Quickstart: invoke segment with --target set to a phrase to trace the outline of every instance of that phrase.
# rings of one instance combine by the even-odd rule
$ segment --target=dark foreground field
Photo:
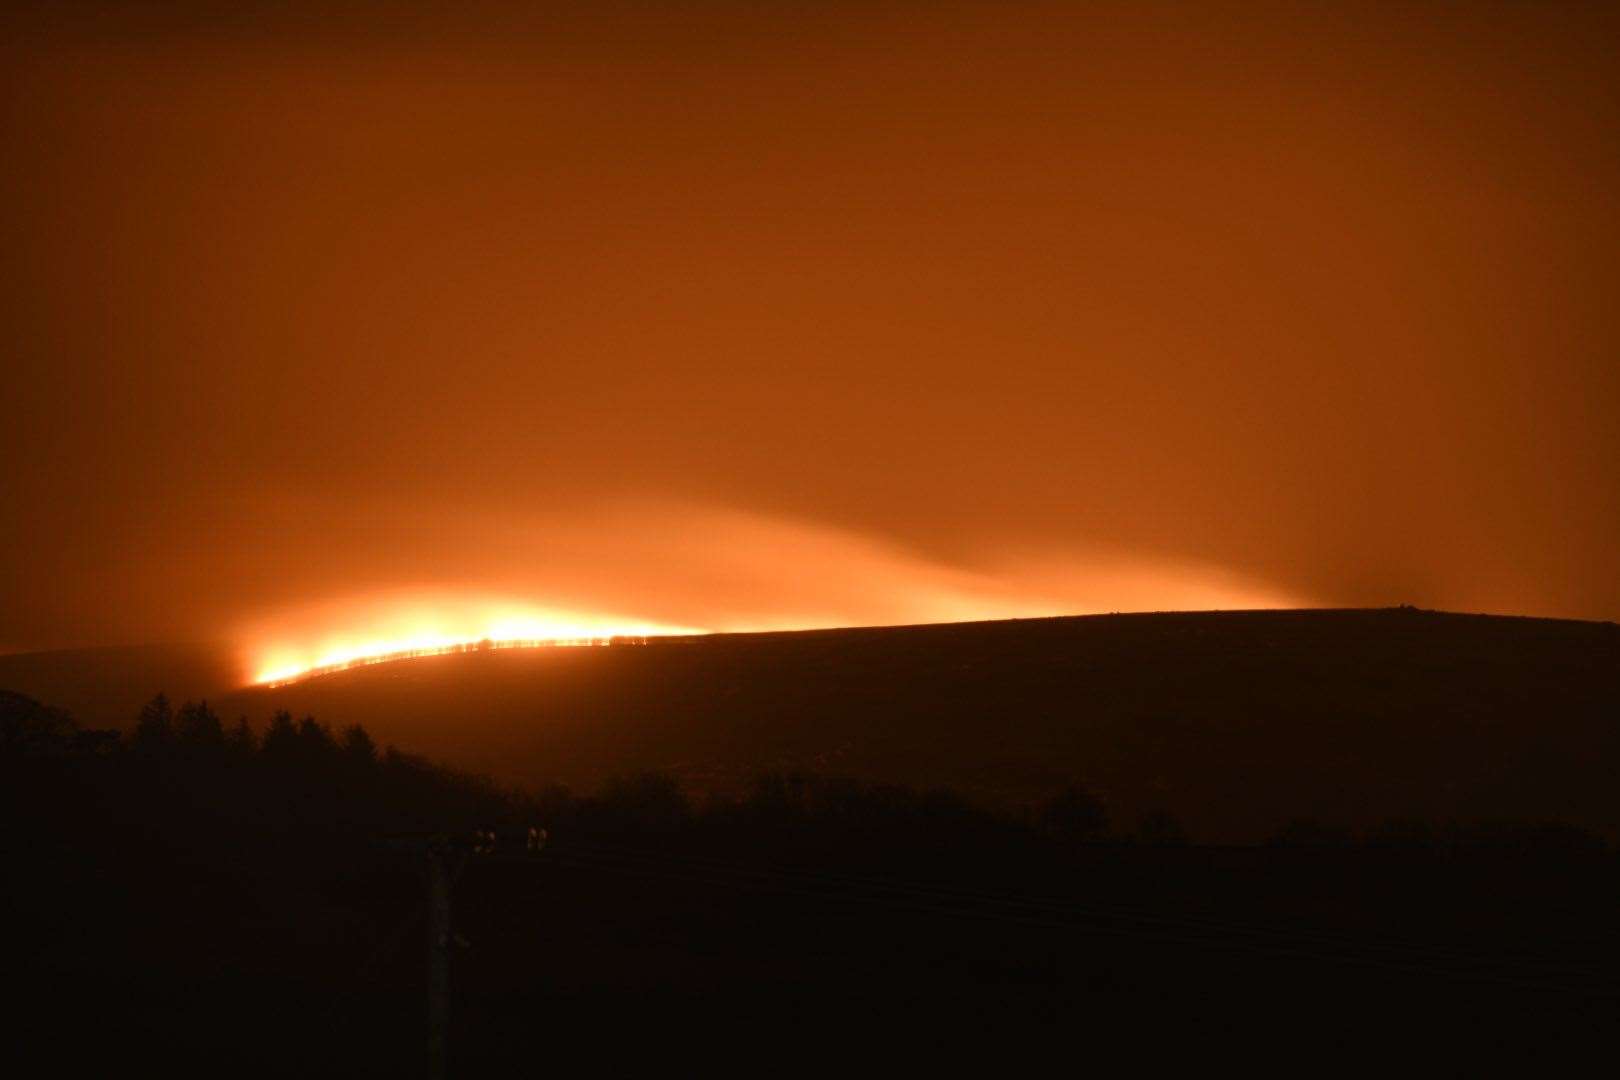
[[[912,1070],[988,1049],[1002,1071],[1034,1071],[1045,1054],[1100,1067],[1106,1053],[1309,1072],[1345,1066],[1456,1071],[1607,1046],[1620,1000],[1620,865],[1615,852],[1619,629],[1607,625],[1387,611],[1143,616],[725,638],[634,647],[484,653],[388,664],[225,699],[221,709],[150,710],[136,732],[95,734],[23,696],[0,695],[0,759],[13,1048],[68,1076],[111,1061],[175,1074],[421,1075],[428,1035],[424,856],[409,845],[434,832],[462,838],[482,823],[543,824],[552,840],[536,857],[468,857],[455,887],[450,1075],[513,1076],[584,1060],[595,1072],[622,1068],[787,1070],[814,1060]],[[536,783],[519,793],[375,744],[385,741]],[[325,721],[263,723],[275,707]],[[111,675],[89,697],[119,690]]]
[[[1214,847],[1109,835],[1055,803],[1035,825],[985,814],[950,796],[808,778],[764,778],[745,800],[695,808],[661,777],[619,782],[593,798],[518,799],[398,754],[374,756],[308,728],[253,748],[204,735],[4,754],[10,1052],[62,1076],[155,1070],[165,1075],[423,1075],[429,1035],[425,857],[409,846],[434,826],[467,837],[474,822],[546,822],[552,839],[540,853],[466,854],[455,887],[448,1033],[452,1076],[536,1074],[570,1061],[593,1071],[841,1068],[941,1068],[986,1053],[1004,1073],[1048,1068],[1054,1054],[1104,1068],[1122,1053],[1140,1070],[1164,1059],[1269,1072],[1366,1066],[1463,1071],[1519,1059],[1540,1068],[1608,1046],[1620,997],[1620,864],[1611,848],[1580,832],[1541,825],[1341,844],[1316,835],[1260,847]]]

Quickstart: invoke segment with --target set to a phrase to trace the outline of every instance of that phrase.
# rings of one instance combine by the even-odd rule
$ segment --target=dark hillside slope
[[[495,651],[393,662],[231,696],[220,709],[261,720],[280,707],[338,724],[362,723],[379,736],[506,780],[590,787],[611,775],[647,769],[672,770],[697,791],[734,791],[763,769],[793,769],[952,788],[1002,805],[1032,802],[1076,781],[1099,791],[1122,824],[1147,810],[1168,809],[1204,840],[1255,840],[1298,816],[1361,829],[1398,816],[1429,820],[1560,819],[1613,832],[1620,813],[1620,628],[1612,624],[1431,613],[1403,610],[1118,615],[951,625],[729,636],[598,648]]]

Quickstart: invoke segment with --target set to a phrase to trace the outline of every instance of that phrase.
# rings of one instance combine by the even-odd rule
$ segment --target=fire
[[[582,522],[497,518],[484,527],[491,537],[545,535],[547,571],[503,574],[499,593],[434,584],[360,594],[289,608],[261,622],[234,627],[245,679],[269,685],[383,660],[461,651],[543,645],[591,645],[661,636],[1023,618],[1119,611],[1246,609],[1309,606],[1311,598],[1214,566],[1150,557],[1131,551],[1009,550],[984,554],[974,563],[949,563],[869,535],[812,523],[730,511],[637,503]],[[539,606],[525,596],[561,597],[557,606]],[[482,546],[478,535],[468,535],[468,550]],[[637,617],[604,614],[630,609]]]
[[[597,616],[522,607],[513,603],[485,601],[417,599],[411,601],[366,605],[361,618],[355,620],[352,609],[361,605],[331,605],[293,625],[279,624],[253,634],[264,643],[251,650],[252,682],[271,686],[364,665],[405,658],[489,649],[546,646],[592,646],[623,642],[643,642],[650,637],[707,633],[703,629],[609,616]],[[347,631],[331,631],[333,625],[349,627]]]

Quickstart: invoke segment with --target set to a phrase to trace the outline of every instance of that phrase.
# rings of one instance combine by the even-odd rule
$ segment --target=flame
[[[653,616],[632,618],[537,605],[507,593],[465,593],[451,585],[425,585],[289,608],[265,622],[238,628],[246,675],[259,684],[276,684],[383,660],[487,648],[598,644],[659,636],[1021,618],[1120,611],[1282,608],[1308,605],[1308,597],[1216,567],[1126,551],[1004,550],[975,564],[944,562],[873,536],[819,524],[741,512],[642,502],[574,523],[522,518],[468,519],[467,551],[491,546],[490,537],[544,535],[547,574],[502,576],[516,594],[563,597],[587,611],[635,609]]]
[[[255,635],[266,640],[252,654],[253,683],[271,686],[369,664],[407,658],[487,649],[550,646],[592,646],[645,641],[648,637],[703,634],[703,629],[608,616],[597,616],[522,607],[511,602],[438,599],[327,606],[312,619],[306,616],[303,626],[280,625]],[[335,624],[363,628],[336,633],[324,628]],[[358,620],[352,609],[364,606]]]

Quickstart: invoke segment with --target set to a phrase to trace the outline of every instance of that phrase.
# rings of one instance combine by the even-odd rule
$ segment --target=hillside
[[[0,655],[0,687],[68,710],[80,723],[90,727],[117,728],[129,726],[141,705],[160,689],[176,700],[215,698],[236,688],[242,680],[241,665],[226,646],[195,644],[128,646],[36,652]]]
[[[1133,1048],[1166,1039],[1208,1058],[1208,1037],[1237,1032],[1244,1052],[1295,1033],[1311,1053],[1354,1037],[1387,1057],[1411,1024],[1457,1055],[1500,1053],[1483,1029],[1543,1050],[1593,1036],[1612,1041],[1620,870],[1613,850],[1570,828],[1478,827],[1479,818],[1549,819],[1615,829],[1615,626],[1382,611],[1153,615],[692,639],[645,646],[494,651],[394,662],[231,696],[218,704],[257,716],[280,706],[318,713],[340,730],[284,721],[248,733],[203,708],[149,712],[138,734],[116,739],[77,730],[59,709],[0,692],[0,823],[16,883],[0,900],[22,935],[13,966],[28,989],[21,1028],[49,1035],[61,1058],[160,1056],[172,1074],[212,1075],[246,1045],[264,1070],[411,1076],[427,1042],[422,864],[429,851],[456,864],[449,1008],[454,1075],[508,1076],[571,1040],[590,1053],[634,1027],[655,1051],[722,1018],[769,1053],[809,1037],[842,1053],[882,1036],[937,1050],[940,1030],[995,1030],[1006,1045],[1073,1045],[1075,1031],[1121,1032]],[[664,776],[609,783],[591,797],[518,796],[415,755],[424,749],[537,785],[559,779],[583,788],[635,768],[671,768],[692,787],[737,791],[766,768],[803,768],[913,784],[948,783],[985,802],[1042,807],[1036,815],[988,813],[953,795],[834,779],[758,782],[744,801],[693,804]],[[1172,830],[1137,828],[1136,812],[1168,808],[1201,840],[1256,840],[1299,815],[1368,829],[1365,843],[1339,844],[1324,830],[1292,829],[1286,843],[1246,847],[1182,844]],[[490,850],[487,826],[545,827],[546,846]],[[1077,780],[1106,796],[1116,827],[1104,834],[1093,803],[1057,788]],[[1457,832],[1369,828],[1402,813]],[[357,719],[407,751],[378,753]]]
[[[1121,822],[1147,810],[1168,809],[1202,839],[1256,840],[1296,816],[1363,829],[1389,819],[1558,818],[1611,831],[1620,819],[1620,628],[1612,624],[1432,613],[1403,610],[1114,615],[970,624],[726,636],[600,648],[493,651],[380,664],[224,698],[220,711],[261,720],[280,708],[342,724],[363,723],[379,737],[512,782],[590,787],[613,775],[648,769],[675,771],[694,791],[736,792],[762,769],[798,769],[919,785],[946,785],[1000,806],[1027,804],[1075,781],[1100,792]]]

